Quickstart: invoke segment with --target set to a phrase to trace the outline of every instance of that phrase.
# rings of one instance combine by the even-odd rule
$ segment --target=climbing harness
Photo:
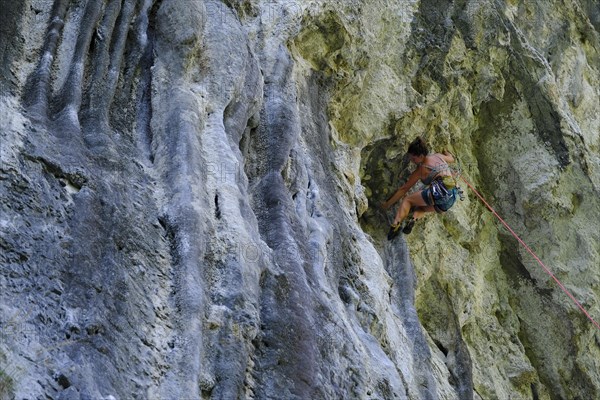
[[[448,197],[452,194],[443,183],[441,179],[436,179],[431,182],[431,192],[434,198],[437,198],[444,199]]]
[[[558,285],[578,307],[593,324],[600,330],[600,324],[594,320],[588,312],[566,288],[558,278],[550,271],[533,251],[527,245],[486,201],[479,193],[464,177],[460,176],[460,177],[465,183],[477,196],[485,205],[498,219],[520,243],[534,258],[542,267],[544,270]]]

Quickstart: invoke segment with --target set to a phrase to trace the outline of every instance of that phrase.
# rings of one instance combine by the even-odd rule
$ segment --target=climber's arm
[[[443,150],[442,153],[442,158],[448,163],[453,163],[455,160],[453,156],[449,151],[445,150]]]
[[[400,199],[418,182],[420,175],[420,171],[421,167],[418,167],[410,176],[405,184],[400,187],[394,194],[393,196],[389,198],[386,202],[382,203],[382,208],[387,209],[390,207]]]

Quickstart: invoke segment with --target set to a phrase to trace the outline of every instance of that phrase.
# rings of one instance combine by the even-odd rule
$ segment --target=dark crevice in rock
[[[166,238],[168,242],[172,260],[175,262],[179,259],[178,246],[176,238],[177,236],[176,227],[169,222],[169,218],[166,216],[159,216],[158,220],[162,228],[164,229]]]
[[[59,374],[55,379],[58,384],[64,389],[70,388],[71,384],[69,380],[65,375],[61,374]]]
[[[531,392],[532,400],[539,400],[539,393],[538,388],[536,383],[531,383],[530,388],[531,386]]]
[[[454,316],[454,324],[455,329],[453,333],[453,352],[452,356],[455,361],[453,365],[449,366],[449,370],[453,379],[452,386],[456,389],[459,399],[473,399],[473,379],[471,355],[458,327],[458,322]]]
[[[435,340],[434,342],[440,351],[447,357],[448,355],[448,349],[439,341]]]
[[[215,208],[215,216],[217,219],[221,219],[221,212],[219,204],[219,197],[218,193],[216,193],[214,198]]]
[[[66,180],[66,182],[78,190],[88,183],[88,179],[85,175],[83,171],[69,172],[65,171],[60,165],[43,157],[37,156],[33,156],[25,155],[25,158],[31,161],[40,163],[46,171],[55,177],[60,180]]]
[[[138,17],[138,23],[140,27],[136,34],[138,37],[146,35],[146,43],[143,48],[139,66],[140,70],[140,83],[138,87],[137,100],[138,108],[136,122],[137,136],[144,154],[147,159],[152,163],[154,163],[155,156],[153,148],[153,135],[151,122],[153,114],[152,99],[152,70],[154,63],[154,54],[156,19],[156,14],[160,0],[151,9],[149,15],[145,12]]]

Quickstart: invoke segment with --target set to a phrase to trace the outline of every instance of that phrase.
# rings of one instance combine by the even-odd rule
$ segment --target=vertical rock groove
[[[47,118],[47,112],[50,93],[51,68],[56,54],[56,51],[64,25],[64,19],[68,8],[69,0],[56,0],[53,5],[43,47],[40,51],[41,54],[35,72],[30,76],[27,89],[25,93],[25,103],[29,109],[42,118]]]

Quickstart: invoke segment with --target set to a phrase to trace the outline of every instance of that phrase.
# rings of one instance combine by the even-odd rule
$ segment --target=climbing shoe
[[[387,239],[391,241],[392,240],[399,234],[401,229],[402,223],[400,222],[396,223],[398,224],[393,224],[391,225],[387,235]]]
[[[410,234],[415,224],[415,220],[416,219],[412,218],[411,219],[407,221],[402,231],[405,234]]]

